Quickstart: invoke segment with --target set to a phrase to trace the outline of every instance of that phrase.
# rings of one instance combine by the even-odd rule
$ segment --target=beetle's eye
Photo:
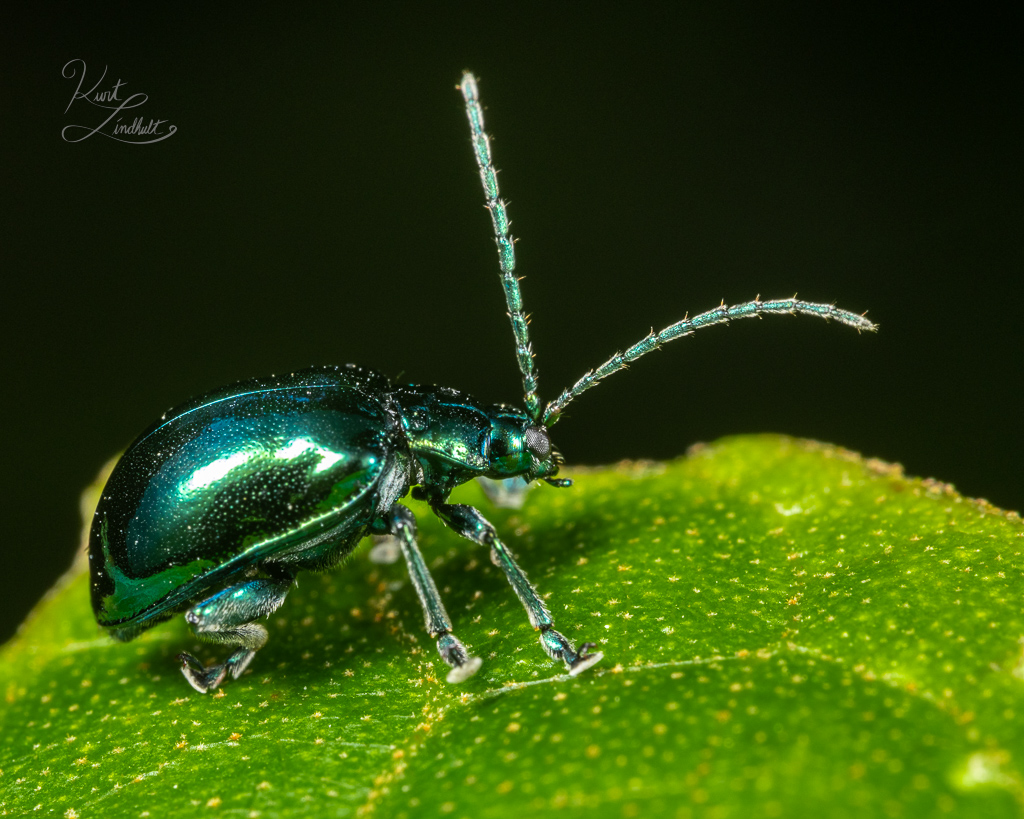
[[[529,451],[539,459],[544,460],[548,457],[551,451],[551,443],[546,428],[534,426],[526,429],[525,434],[525,442]]]

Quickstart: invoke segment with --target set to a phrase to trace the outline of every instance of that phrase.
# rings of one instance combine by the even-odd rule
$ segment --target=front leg
[[[502,569],[528,614],[531,624],[540,631],[540,642],[545,651],[554,659],[560,659],[565,662],[571,676],[575,676],[600,661],[604,655],[600,652],[587,653],[596,644],[584,642],[577,651],[566,637],[554,629],[550,612],[507,548],[499,539],[493,526],[473,507],[461,504],[438,503],[432,503],[433,511],[448,525],[463,537],[489,548],[494,562]]]
[[[384,517],[375,525],[375,529],[384,531],[397,538],[422,607],[427,631],[436,640],[439,653],[451,669],[446,678],[449,683],[459,683],[471,677],[482,666],[480,658],[470,656],[464,645],[452,632],[452,625],[446,610],[416,542],[416,524],[414,514],[406,507],[396,502]]]

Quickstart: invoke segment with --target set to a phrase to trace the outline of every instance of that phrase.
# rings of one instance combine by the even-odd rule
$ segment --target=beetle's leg
[[[498,537],[494,528],[476,509],[468,505],[436,503],[431,505],[436,514],[460,535],[490,549],[493,562],[501,568],[527,611],[531,624],[540,631],[540,642],[545,651],[554,659],[561,659],[566,663],[570,675],[575,676],[598,662],[603,656],[601,652],[588,653],[589,649],[595,647],[593,643],[583,643],[577,651],[566,637],[554,629],[550,612],[509,551]]]
[[[177,655],[182,662],[182,672],[187,680],[199,693],[206,693],[218,687],[228,674],[237,679],[246,668],[259,648],[267,642],[268,633],[264,627],[252,621],[277,609],[284,600],[293,578],[287,576],[274,579],[260,578],[227,588],[196,605],[186,613],[185,618],[198,638],[205,641],[238,647],[224,663],[207,667],[190,654],[184,653]]]
[[[408,566],[409,573],[423,609],[426,628],[431,637],[436,638],[439,654],[451,668],[447,676],[448,683],[457,683],[466,680],[480,668],[482,661],[476,657],[471,657],[463,644],[452,632],[452,625],[446,610],[416,542],[416,524],[414,515],[408,508],[396,503],[391,507],[384,521],[388,532],[397,538]]]

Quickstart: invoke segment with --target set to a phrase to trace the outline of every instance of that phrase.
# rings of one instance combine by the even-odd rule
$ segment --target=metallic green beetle
[[[424,612],[426,626],[449,668],[448,682],[463,682],[481,666],[457,637],[416,542],[416,519],[398,500],[411,492],[460,535],[488,548],[522,602],[546,652],[575,675],[602,659],[589,642],[576,647],[555,629],[550,612],[491,525],[474,507],[447,502],[453,488],[474,478],[542,480],[560,488],[572,483],[556,477],[563,460],[551,443],[548,431],[572,400],[604,378],[666,342],[733,319],[781,313],[814,315],[864,330],[877,329],[867,318],[827,305],[786,299],[722,306],[649,335],[589,373],[542,407],[515,267],[514,250],[505,205],[500,196],[474,77],[466,72],[459,86],[465,101],[473,145],[498,247],[500,270],[525,393],[525,408],[484,404],[466,394],[444,387],[395,385],[378,372],[353,366],[313,368],[281,377],[247,381],[212,392],[168,412],[133,443],[113,471],[96,510],[90,538],[91,595],[97,622],[119,640],[127,640],[182,611],[198,637],[234,649],[225,662],[207,667],[190,654],[179,655],[186,680],[203,694],[218,687],[228,674],[237,679],[267,640],[267,630],[255,621],[280,607],[298,571],[328,569],[349,554],[366,534],[389,534],[398,539]]]

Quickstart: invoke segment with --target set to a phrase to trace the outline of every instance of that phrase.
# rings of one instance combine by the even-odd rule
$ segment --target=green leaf
[[[485,663],[474,679],[449,686],[402,565],[374,566],[363,551],[330,574],[304,577],[270,620],[271,640],[244,677],[207,696],[196,694],[178,673],[175,654],[189,648],[208,660],[218,651],[197,645],[179,618],[126,645],[110,642],[93,624],[82,566],[71,571],[0,654],[0,814],[122,817],[190,815],[280,817],[334,815],[506,817],[563,807],[566,815],[764,817],[1020,816],[1024,802],[1024,617],[1021,610],[1024,528],[1018,516],[959,496],[947,485],[907,478],[896,468],[825,445],[771,436],[729,438],[668,464],[625,464],[607,470],[577,470],[573,490],[538,488],[518,511],[490,509],[477,486],[462,487],[458,498],[485,508],[573,641],[598,641],[606,660],[580,677],[568,678],[542,651],[513,593],[485,553],[453,536],[416,503],[424,550],[461,637]]]

